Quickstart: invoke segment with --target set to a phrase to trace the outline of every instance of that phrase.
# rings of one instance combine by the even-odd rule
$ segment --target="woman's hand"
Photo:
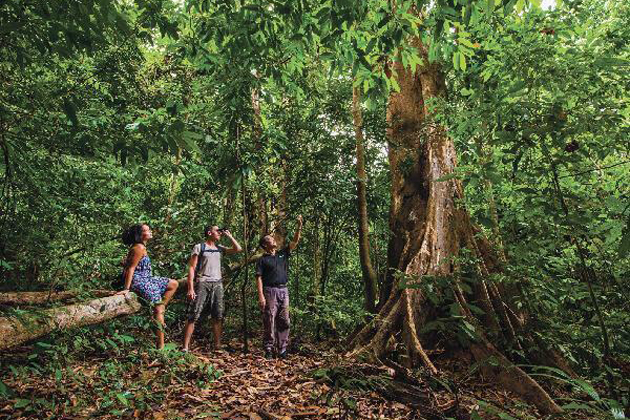
[[[130,293],[130,290],[129,289],[126,289],[122,290],[116,293],[115,295],[126,295]]]
[[[264,296],[262,295],[260,295],[259,298],[259,306],[261,311],[265,311],[264,310],[266,306],[266,300]]]

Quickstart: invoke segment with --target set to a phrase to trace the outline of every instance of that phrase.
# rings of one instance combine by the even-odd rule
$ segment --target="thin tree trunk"
[[[609,336],[603,313],[600,307],[597,297],[594,292],[592,278],[594,274],[587,263],[586,253],[579,239],[573,235],[570,235],[572,242],[576,248],[576,252],[580,262],[581,277],[586,284],[596,315],[601,331],[604,351],[603,358],[605,362],[612,358]],[[559,201],[566,218],[570,218],[570,213],[559,180],[557,169],[555,163],[549,158],[552,171],[553,183]],[[612,396],[617,400],[617,393],[614,384],[614,378],[611,373],[607,369],[607,376],[609,389]]]
[[[249,353],[249,342],[248,340],[249,336],[248,313],[247,289],[249,278],[249,264],[245,264],[245,273],[241,290],[242,309],[243,317],[243,344],[244,342],[243,353]],[[243,213],[243,219],[244,251],[245,255],[244,256],[246,262],[248,260],[249,248],[249,236],[248,215],[245,197],[246,197],[246,190],[244,179],[242,183]]]
[[[227,188],[224,210],[223,219],[223,227],[230,229],[231,228],[236,210],[237,192],[231,183]]]
[[[375,304],[377,292],[377,275],[371,263],[367,206],[367,177],[365,167],[365,158],[362,115],[360,105],[360,92],[357,87],[353,87],[353,95],[352,110],[355,133],[356,147],[356,155],[357,161],[356,165],[357,173],[357,205],[358,221],[359,243],[359,252],[364,288],[364,306],[366,311],[374,313],[376,308]]]
[[[178,176],[174,171],[170,176],[169,185],[169,189],[167,201],[167,210],[168,212],[164,221],[164,225],[167,226],[170,222],[172,215],[172,210],[171,208],[175,201],[177,189],[177,184]],[[182,156],[182,149],[178,147],[175,159],[175,167],[177,167],[181,164]],[[164,236],[168,235],[168,229],[164,229]]]
[[[287,190],[288,186],[288,176],[289,172],[286,161],[283,159],[281,167],[279,168],[280,188],[280,195],[277,201],[274,201],[272,211],[273,220],[271,223],[271,229],[277,244],[279,250],[285,247],[287,239],[287,224],[288,198]]]
[[[253,88],[251,95],[251,102],[253,113],[253,125],[252,130],[255,147],[258,151],[262,151],[262,122],[260,102],[260,93],[258,88]],[[267,208],[267,202],[266,198],[261,190],[256,190],[257,200],[256,198],[257,204],[255,211],[257,212],[258,232],[260,236],[269,233],[269,220]]]
[[[322,274],[321,263],[322,258],[321,255],[321,251],[320,232],[321,226],[320,222],[321,218],[317,214],[313,224],[312,232],[313,236],[312,242],[313,246],[313,250],[312,254],[313,258],[312,264],[313,270],[313,277],[312,288],[308,298],[311,303],[315,300],[313,299],[320,294],[321,272]]]
[[[122,315],[132,314],[140,310],[141,306],[135,294],[130,293],[126,295],[115,295],[97,299],[84,303],[45,310],[29,316],[12,317],[0,318],[0,350],[16,346],[45,335],[56,330],[73,328],[100,323]]]

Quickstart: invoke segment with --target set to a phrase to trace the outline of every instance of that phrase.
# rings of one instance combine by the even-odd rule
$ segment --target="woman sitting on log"
[[[162,277],[152,277],[151,263],[146,250],[146,242],[152,238],[151,228],[145,224],[138,224],[130,227],[123,235],[122,239],[124,243],[130,247],[125,263],[125,268],[123,272],[124,282],[124,289],[117,294],[125,294],[132,290],[148,301],[153,305],[155,320],[157,324],[157,347],[161,350],[164,346],[164,329],[165,325],[164,316],[165,308],[178,288],[178,281]]]

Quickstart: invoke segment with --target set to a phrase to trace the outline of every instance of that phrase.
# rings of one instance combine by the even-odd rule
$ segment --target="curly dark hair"
[[[131,226],[123,232],[122,236],[122,240],[124,244],[130,246],[138,243],[142,243],[142,228],[145,224],[136,224]]]

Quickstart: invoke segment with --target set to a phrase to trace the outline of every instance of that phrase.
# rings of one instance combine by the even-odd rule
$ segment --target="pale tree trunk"
[[[312,233],[313,237],[311,242],[312,244],[312,263],[313,271],[312,288],[309,294],[309,301],[313,303],[315,296],[319,296],[322,271],[322,256],[320,236],[320,222],[321,218],[320,215],[316,215],[313,224]]]
[[[232,184],[230,183],[227,188],[227,191],[225,201],[223,220],[223,227],[230,229],[232,228],[232,226],[236,209],[237,192],[235,190]]]
[[[285,160],[283,159],[281,167],[279,169],[280,174],[278,176],[280,179],[280,194],[277,201],[275,199],[272,205],[272,215],[273,219],[270,228],[277,243],[278,249],[282,249],[286,245],[287,237],[287,222],[288,196],[287,194],[289,171]]]
[[[130,293],[126,295],[115,295],[97,299],[84,303],[45,310],[29,316],[11,317],[0,318],[0,350],[16,346],[45,335],[56,330],[80,327],[100,323],[122,315],[132,314],[140,310],[141,306],[135,294]]]
[[[167,226],[169,225],[172,215],[172,210],[171,208],[175,201],[177,190],[177,185],[178,175],[174,172],[170,174],[169,186],[169,190],[167,202],[168,213],[164,221],[164,225]],[[182,149],[178,147],[174,163],[177,168],[181,164],[182,156]],[[168,236],[168,229],[165,229],[164,236]]]
[[[400,91],[390,95],[387,113],[391,186],[390,228],[392,233],[388,249],[388,297],[381,307],[376,320],[359,332],[353,341],[353,356],[361,353],[379,359],[385,356],[388,340],[400,330],[409,364],[414,365],[424,364],[429,371],[436,373],[436,369],[424,349],[419,330],[437,314],[422,288],[423,283],[437,277],[450,279],[450,290],[462,316],[475,330],[476,339],[470,344],[470,351],[482,367],[482,371],[493,376],[504,388],[515,393],[526,401],[533,404],[543,413],[558,413],[563,411],[530,376],[511,362],[492,344],[487,334],[500,335],[509,327],[500,323],[501,318],[495,305],[504,301],[492,285],[489,275],[498,263],[486,241],[477,239],[467,211],[462,207],[463,189],[460,181],[455,178],[439,180],[453,173],[456,167],[456,154],[453,142],[442,127],[432,118],[428,101],[443,97],[446,87],[438,64],[429,64],[426,49],[417,38],[411,42],[424,59],[424,65],[415,73],[404,69],[400,63],[394,64]],[[465,247],[477,260],[474,286],[471,293],[465,293],[458,279],[462,268],[455,259]],[[479,319],[471,313],[467,302],[472,299],[486,314]],[[434,292],[446,297],[449,290],[436,288]],[[394,275],[398,272],[404,277],[405,285]]]
[[[356,145],[357,193],[358,230],[359,234],[359,252],[364,288],[364,306],[365,310],[371,313],[375,313],[375,305],[377,289],[377,276],[372,264],[370,256],[369,229],[368,225],[367,202],[367,176],[365,168],[365,157],[362,114],[360,104],[360,93],[359,88],[353,86],[353,94],[352,111]]]
[[[253,112],[253,136],[256,149],[262,153],[262,122],[260,102],[260,93],[258,89],[254,88],[251,95],[251,101]],[[257,230],[260,235],[268,234],[269,230],[269,221],[267,207],[267,202],[263,192],[258,189],[256,192],[256,201],[257,205],[255,210],[257,213]]]

